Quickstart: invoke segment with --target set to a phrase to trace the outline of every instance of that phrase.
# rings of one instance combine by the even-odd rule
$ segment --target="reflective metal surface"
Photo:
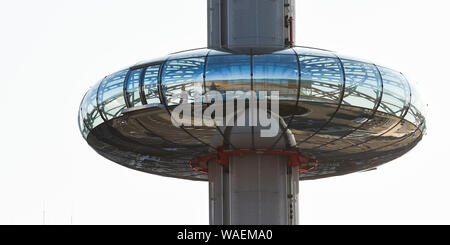
[[[426,108],[414,86],[399,72],[364,61],[341,57],[329,51],[299,47],[268,54],[253,55],[235,54],[215,50],[201,49],[177,53],[161,58],[139,63],[129,68],[107,76],[89,90],[80,105],[79,120],[80,131],[91,147],[104,157],[127,167],[159,175],[196,180],[208,180],[207,175],[192,170],[188,163],[195,157],[217,151],[222,146],[231,148],[238,143],[239,137],[231,137],[231,127],[176,127],[172,125],[170,117],[174,107],[182,102],[178,94],[184,91],[190,94],[190,104],[196,100],[205,101],[204,93],[214,90],[223,94],[227,91],[280,91],[280,105],[281,131],[291,134],[302,154],[316,159],[320,162],[317,169],[300,174],[301,180],[329,177],[370,169],[399,157],[410,150],[421,140],[426,128],[425,120]],[[280,133],[270,145],[276,146],[285,133]],[[203,103],[203,111],[209,103]]]

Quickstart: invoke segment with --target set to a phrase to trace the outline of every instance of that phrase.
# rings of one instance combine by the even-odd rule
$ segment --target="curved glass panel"
[[[132,107],[142,105],[140,97],[140,80],[141,74],[143,69],[137,69],[139,70],[135,70],[131,71],[128,77],[126,86],[127,98],[129,103],[131,108]]]
[[[301,76],[300,100],[299,106],[302,110],[295,116],[290,124],[291,129],[298,145],[302,149],[311,148],[328,142],[332,140],[329,136],[326,126],[330,126],[330,122],[335,115],[341,99],[344,82],[344,78],[341,64],[339,59],[333,57],[311,56],[299,55]]]
[[[411,93],[415,95],[414,105],[422,116],[423,121],[425,121],[425,117],[427,116],[428,112],[428,106],[426,102],[421,95],[421,94],[416,86],[417,85],[413,82],[412,82],[408,84],[411,86],[409,87],[413,90],[412,91]]]
[[[78,123],[79,129],[84,139],[87,139],[87,137],[90,131],[89,130],[85,125],[81,114],[81,110],[80,109],[78,116]]]
[[[406,116],[405,115],[405,119],[412,123],[417,127],[423,122],[425,121],[426,110],[426,106],[423,102],[420,95],[414,83],[409,83],[411,90],[411,104]]]
[[[344,82],[343,77],[343,73],[341,65],[338,58],[309,56],[300,55],[299,57],[301,66],[300,70],[301,72],[301,83],[300,100],[329,103],[338,104],[340,100],[342,90]]]
[[[395,125],[399,125],[401,121],[398,117],[388,114],[377,111],[374,116],[366,121],[359,126],[358,129],[333,144],[328,146],[328,150],[337,150],[339,149],[341,153],[348,154],[351,152],[361,152],[366,150],[370,147],[373,146],[372,142],[376,142],[376,139],[385,135],[389,133]]]
[[[295,55],[275,55],[272,54],[268,55],[262,55],[254,56],[253,73],[254,91],[279,91],[279,100],[297,100],[299,74],[297,56]]]
[[[205,85],[206,92],[211,91],[218,91],[224,94],[226,90],[237,91],[251,91],[251,57],[248,55],[225,55],[223,56],[209,56],[206,64]]]
[[[295,55],[296,57],[296,54],[293,48],[289,48],[281,50],[280,50],[270,53],[273,55]]]
[[[220,50],[211,49],[208,55],[208,57],[211,56],[221,56],[228,55],[232,55],[234,54],[230,51],[226,51]]]
[[[168,60],[164,66],[162,77],[162,87],[165,99],[168,106],[177,105],[182,102],[181,94],[186,91],[189,95],[189,102],[193,102],[194,98],[201,98],[203,91],[203,76],[205,57],[200,57],[198,58],[192,58],[173,60]]]
[[[345,72],[346,84],[342,104],[337,112],[328,124],[318,132],[315,136],[308,140],[311,143],[328,144],[316,147],[322,150],[334,150],[332,149],[347,147],[351,145],[350,141],[342,138],[352,133],[358,128],[360,128],[369,121],[375,107],[378,103],[381,93],[381,78],[375,66],[371,64],[350,60],[342,60]]]
[[[378,109],[378,111],[384,112],[399,117],[401,117],[408,105],[410,98],[410,90],[406,80],[400,73],[390,69],[382,67],[379,67],[380,72],[383,80],[384,89],[381,103]]]
[[[167,55],[166,57],[162,57],[156,58],[151,59],[142,61],[135,64],[134,67],[141,66],[145,66],[146,64],[151,65],[151,64],[160,63],[164,62],[167,58]]]
[[[337,53],[333,53],[342,60],[349,60],[359,62],[370,64],[371,64],[375,63],[371,61],[366,59],[362,59],[358,57],[355,57],[339,53],[340,52],[335,52]]]
[[[144,74],[143,82],[143,86],[145,97],[145,102],[148,104],[160,104],[158,82],[158,77],[161,64],[157,64],[159,65],[155,65],[147,67]]]
[[[99,88],[98,95],[98,100],[100,108],[100,111],[106,120],[110,120],[117,117],[121,114],[122,110],[126,108],[124,96],[124,91],[123,86],[127,70],[123,70],[113,74],[105,78],[101,84]]]
[[[293,47],[293,48],[298,55],[316,56],[325,57],[335,57],[335,55],[330,51],[318,49],[303,47]]]
[[[93,129],[100,124],[104,122],[100,115],[97,106],[97,91],[99,86],[102,81],[100,81],[92,87],[87,93],[84,98],[80,107],[80,111],[81,119],[85,124],[80,124],[83,136],[88,135],[89,131]]]
[[[171,54],[168,60],[181,59],[189,58],[206,56],[208,54],[209,50],[210,49],[195,49],[193,50],[178,52]]]
[[[381,86],[381,78],[377,69],[373,64],[370,64],[352,60],[342,60],[344,68],[346,80],[346,84],[344,96],[343,100],[343,104],[366,108],[369,109],[374,109],[381,94],[382,87]]]
[[[426,129],[427,131],[426,125],[426,121],[422,122],[420,126],[419,127],[419,128],[425,136],[426,134]]]
[[[78,123],[79,129],[84,139],[87,139],[87,137],[90,131],[89,130],[85,125],[83,118],[81,104],[80,106],[78,116]],[[82,102],[83,102],[85,97],[87,92],[83,98]]]

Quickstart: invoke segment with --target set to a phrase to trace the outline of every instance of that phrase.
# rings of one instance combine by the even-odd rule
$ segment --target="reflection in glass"
[[[384,89],[381,103],[378,109],[378,111],[384,112],[399,117],[401,117],[404,112],[407,108],[409,103],[410,97],[410,90],[406,80],[400,73],[390,69],[382,67],[379,67],[380,72],[383,80]]]
[[[298,72],[298,63],[296,55],[259,55],[254,57],[254,70],[253,68],[254,76],[253,78],[254,82],[254,91],[279,91],[279,96],[280,100],[297,100],[299,75]]]
[[[239,144],[230,138],[232,128],[220,127],[192,127],[176,128],[171,124],[168,112],[159,108],[136,110],[126,123],[119,116],[125,105],[132,106],[143,104],[160,104],[163,96],[171,106],[181,102],[175,95],[182,91],[199,92],[214,90],[221,92],[238,90],[245,91],[255,90],[280,91],[280,115],[303,155],[317,159],[321,167],[301,175],[301,179],[311,179],[339,175],[371,168],[400,156],[412,148],[422,137],[426,128],[425,122],[426,108],[413,85],[409,85],[402,74],[382,67],[378,68],[373,63],[342,57],[340,61],[335,54],[322,50],[303,48],[292,48],[270,54],[248,55],[203,49],[181,52],[135,65],[130,72],[122,71],[109,76],[87,92],[80,106],[78,122],[82,135],[94,149],[104,156],[123,165],[148,172],[177,177],[207,180],[207,175],[194,176],[195,172],[184,164],[194,156],[208,155],[215,146],[227,146],[231,149],[239,145],[251,145],[252,136],[241,138]],[[104,121],[109,120],[107,131],[100,126]],[[373,109],[381,101],[377,112],[372,115]],[[300,90],[299,104],[296,99]],[[276,141],[279,137],[267,140]]]
[[[100,81],[91,88],[87,93],[84,98],[80,108],[81,112],[81,116],[84,123],[83,127],[87,127],[87,129],[83,129],[82,132],[86,130],[90,130],[89,131],[93,129],[100,124],[104,122],[100,115],[97,106],[97,91],[101,82],[102,81]]]
[[[123,70],[106,77],[104,81],[100,85],[98,93],[98,100],[100,107],[100,111],[106,120],[110,120],[114,118],[119,116],[124,108],[126,108],[124,96],[123,84],[128,70]]]
[[[381,94],[382,87],[381,82],[381,78],[377,69],[373,64],[363,63],[358,61],[348,60],[342,60],[344,68],[346,80],[346,84],[344,96],[343,100],[343,104],[366,108],[369,109],[374,109]]]
[[[182,102],[181,95],[184,92],[188,92],[190,100],[194,98],[199,98],[200,100],[203,92],[203,76],[205,57],[200,57],[198,58],[192,58],[173,60],[168,60],[164,66],[162,77],[162,87],[166,101],[168,106],[177,105]]]
[[[148,104],[158,104],[160,103],[159,94],[158,96],[159,91],[158,86],[158,77],[160,66],[160,64],[156,65],[155,65],[147,67],[144,74],[143,85],[144,92],[145,96],[145,102]]]
[[[301,70],[301,89],[300,100],[338,104],[340,100],[342,88],[344,83],[343,78],[343,72],[339,60],[336,58],[326,57],[306,56],[300,55],[299,57],[301,65],[300,72]]]
[[[247,55],[225,55],[223,56],[209,56],[206,66],[206,75],[205,82],[206,92],[215,90],[224,93],[228,90],[235,91],[251,91],[251,57]]]
[[[127,96],[128,101],[131,107],[142,105],[140,97],[140,77],[142,70],[143,69],[137,69],[139,70],[135,70],[131,71],[128,77],[127,82],[126,88]]]

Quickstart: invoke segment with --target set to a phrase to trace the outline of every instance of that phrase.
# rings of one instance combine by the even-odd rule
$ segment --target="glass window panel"
[[[410,94],[408,85],[406,80],[400,73],[384,67],[379,67],[380,72],[383,80],[383,85],[384,87],[381,104],[378,110],[398,117],[401,117],[404,111],[407,107],[410,99]]]
[[[211,51],[210,49],[210,53],[209,51],[208,57],[213,56],[219,56],[232,55],[232,52],[226,51],[221,50],[223,51],[221,51],[212,49]]]
[[[167,61],[167,57],[157,57],[159,58],[154,58],[147,60],[142,61],[137,63],[134,65],[135,67],[138,66],[142,66],[148,64],[148,65],[157,63],[161,63],[165,61],[166,59]]]
[[[419,128],[425,136],[427,134],[427,130],[426,123],[425,121],[421,123],[419,127]]]
[[[140,80],[142,69],[137,69],[139,70],[135,70],[131,71],[128,77],[126,88],[127,92],[127,97],[131,107],[142,105],[140,97]]]
[[[89,130],[85,125],[82,113],[82,109],[80,104],[80,106],[78,116],[78,121],[79,129],[83,137],[83,138],[87,139],[87,137],[90,131]],[[82,103],[83,103],[85,97],[87,92],[83,98]]]
[[[208,54],[209,50],[210,49],[196,49],[194,50],[184,51],[171,54],[168,60],[181,59],[189,58],[206,56]]]
[[[411,105],[405,117],[405,119],[411,123],[412,123],[417,126],[421,125],[420,124],[420,121],[419,114],[416,107],[412,104]]]
[[[410,108],[406,116],[405,115],[405,119],[412,123],[416,126],[418,126],[423,122],[425,121],[426,110],[426,106],[423,102],[419,93],[414,83],[409,82],[409,83],[411,90],[411,103]]]
[[[360,62],[369,64],[373,64],[373,62],[369,60],[360,58],[347,55],[339,53],[340,52],[335,52],[337,53],[333,53],[342,60],[348,60]]]
[[[81,110],[80,109],[78,117],[78,121],[79,129],[84,139],[87,139],[87,137],[90,131],[89,130],[85,125],[81,114]]]
[[[100,124],[104,122],[100,115],[97,106],[97,91],[99,87],[99,86],[102,81],[100,81],[92,87],[87,93],[84,98],[81,105],[80,111],[82,119],[84,122],[84,126],[87,127],[87,130],[91,130],[93,129]]]
[[[312,142],[324,144],[327,143],[334,143],[338,142],[340,148],[345,147],[345,144],[342,143],[342,137],[348,136],[349,134],[353,133],[355,129],[359,127],[368,120],[364,114],[364,109],[357,107],[342,105],[334,116],[318,133],[308,140],[308,142]]]
[[[203,92],[203,74],[205,57],[201,57],[199,58],[191,58],[166,61],[162,75],[162,87],[166,101],[168,106],[177,105],[181,103],[181,94],[188,91],[189,99],[200,98]]]
[[[286,49],[285,49],[273,52],[272,54],[275,55],[296,55],[296,53],[295,53],[293,48],[288,48]]]
[[[159,65],[155,65],[147,67],[144,74],[143,87],[147,104],[160,104],[158,82],[158,77],[161,64],[157,64]]]
[[[336,57],[332,52],[325,50],[311,48],[303,47],[295,47],[293,48],[298,55],[314,56],[327,57]]]
[[[349,60],[342,60],[345,72],[346,82],[345,91],[343,100],[343,104],[366,108],[369,109],[374,109],[381,94],[381,78],[377,69],[374,65],[357,61]]]
[[[296,55],[275,55],[272,54],[268,55],[262,55],[254,56],[254,76],[253,78],[255,91],[279,91],[280,100],[297,100],[299,75],[298,70],[298,63]]]
[[[329,103],[338,104],[340,100],[342,88],[344,83],[343,78],[343,74],[341,64],[337,58],[326,57],[306,56],[301,55],[299,57],[301,65],[300,72],[301,70],[301,89],[300,100]]]
[[[100,106],[100,110],[106,120],[110,120],[117,117],[121,114],[122,110],[126,108],[124,97],[124,91],[123,86],[127,70],[123,70],[113,74],[107,77],[101,84],[99,88],[98,101]]]
[[[226,55],[224,56],[209,56],[207,61],[206,68],[206,76],[205,81],[206,91],[210,91],[215,90],[224,93],[228,90],[235,91],[251,91],[251,57],[248,55]]]

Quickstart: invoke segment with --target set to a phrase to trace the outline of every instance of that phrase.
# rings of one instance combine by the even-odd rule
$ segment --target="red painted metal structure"
[[[288,21],[289,21],[289,35],[290,41],[289,39],[289,44],[292,49],[294,41],[293,38],[293,17],[291,16]]]
[[[290,166],[299,166],[301,174],[311,171],[317,168],[319,164],[317,160],[309,158],[300,153],[296,148],[293,148],[292,151],[274,150],[268,150],[264,149],[262,150],[244,149],[232,150],[228,151],[226,150],[222,150],[218,152],[202,156],[198,156],[189,162],[189,166],[195,171],[206,174],[209,174],[204,168],[199,166],[201,164],[207,164],[210,160],[216,159],[216,163],[223,165],[227,165],[229,161],[229,156],[233,155],[256,154],[262,154],[281,155],[289,157],[288,164]]]

